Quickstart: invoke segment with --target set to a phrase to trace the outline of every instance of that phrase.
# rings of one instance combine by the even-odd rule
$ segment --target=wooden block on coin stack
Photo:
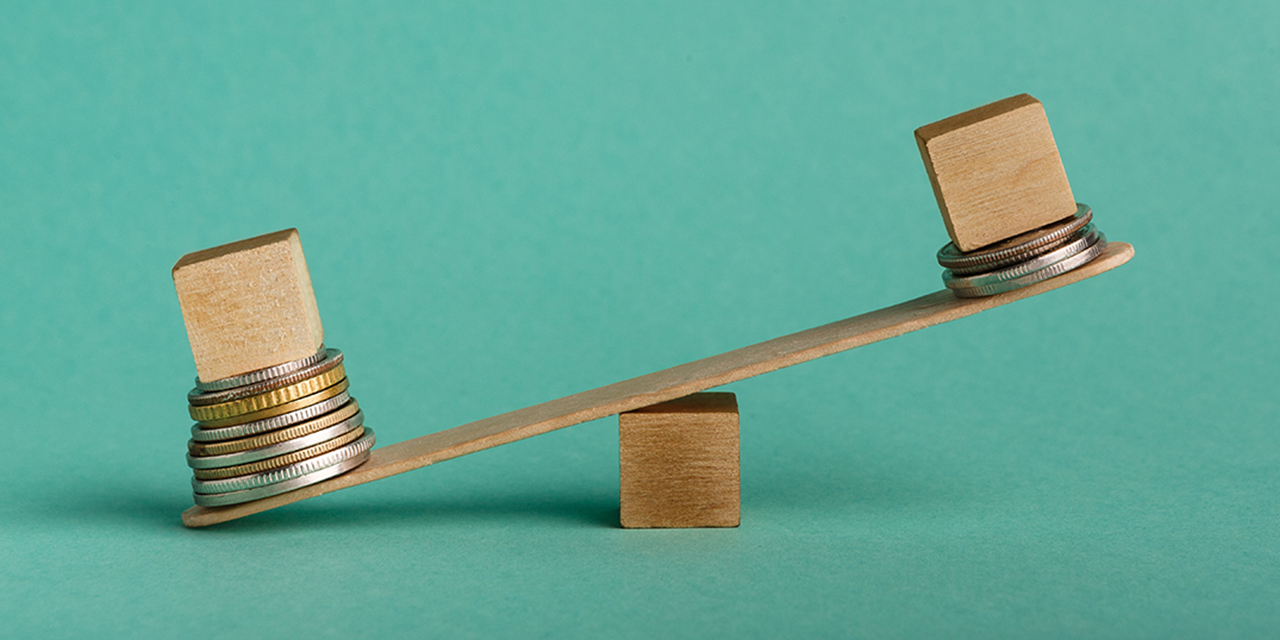
[[[323,329],[297,229],[288,229],[185,255],[174,267],[172,273],[194,358],[199,379],[208,382],[308,357],[316,353],[323,341]]]
[[[192,474],[193,499],[199,509],[230,507],[269,498],[331,479],[366,462],[377,436],[364,422],[364,416],[350,390],[341,350],[322,347],[323,331],[298,232],[290,229],[188,254],[177,262],[172,273],[198,372],[196,387],[187,394],[189,417],[195,420],[185,455]]]
[[[1044,110],[1039,100],[1022,93],[916,129],[915,136],[950,238],[961,251],[969,252],[1071,216],[1078,210]]]
[[[628,528],[737,527],[740,520],[739,416],[734,393],[698,393],[693,395],[619,415],[621,484],[621,525]]]

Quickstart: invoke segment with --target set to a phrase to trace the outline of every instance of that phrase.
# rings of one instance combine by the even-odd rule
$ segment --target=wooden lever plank
[[[342,476],[284,494],[242,504],[219,508],[192,507],[182,514],[183,524],[193,528],[228,521],[341,489],[379,479],[471,453],[581,423],[649,406],[957,319],[1089,278],[1120,266],[1133,257],[1133,248],[1126,243],[1112,242],[1101,256],[1076,270],[1021,289],[989,297],[960,299],[946,289],[897,305],[642,376],[373,450],[367,463]]]

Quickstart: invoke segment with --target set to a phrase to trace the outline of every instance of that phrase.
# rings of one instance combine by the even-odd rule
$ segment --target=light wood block
[[[311,356],[323,343],[323,330],[298,232],[295,228],[281,231],[188,254],[177,262],[172,273],[199,377],[201,381],[211,381]]]
[[[1075,201],[1042,105],[1030,95],[1021,94],[968,111],[916,129],[915,136],[949,235],[961,251],[971,251],[1070,216],[1076,211]]]
[[[1131,244],[1111,241],[1104,253],[1078,269],[1014,291],[981,298],[958,298],[949,290],[938,291],[910,301],[580,393],[504,413],[373,450],[369,461],[344,475],[291,492],[246,503],[224,507],[191,507],[181,515],[185,526],[199,527],[217,524],[480,451],[574,425],[649,406],[961,318],[1090,278],[1125,264],[1135,255]]]
[[[734,393],[699,393],[690,396],[619,414],[621,489],[620,487],[621,525],[626,528],[737,527],[740,520],[739,414]]]

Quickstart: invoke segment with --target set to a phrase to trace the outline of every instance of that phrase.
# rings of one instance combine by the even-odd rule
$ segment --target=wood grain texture
[[[172,273],[199,378],[203,381],[211,381],[311,356],[323,343],[323,330],[298,232],[293,228],[185,255],[176,263]]]
[[[1076,205],[1042,104],[1028,94],[1020,94],[916,129],[915,137],[950,237],[961,251],[971,251],[1070,216],[1076,211]]]
[[[623,528],[737,527],[740,522],[739,414],[735,394],[705,392],[619,414],[620,460],[620,521]]]
[[[195,506],[183,513],[183,523],[191,527],[211,525],[368,482],[573,425],[656,404],[968,316],[1098,275],[1126,263],[1133,255],[1132,246],[1114,241],[1101,256],[1076,270],[1024,288],[985,298],[958,299],[947,289],[908,302],[631,379],[373,450],[369,461],[347,474],[292,492],[234,506],[211,508]]]

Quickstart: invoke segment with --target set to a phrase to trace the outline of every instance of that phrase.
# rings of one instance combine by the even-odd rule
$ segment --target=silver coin
[[[204,392],[197,388],[190,391],[187,399],[191,405],[198,406],[217,404],[264,393],[300,382],[324,373],[338,366],[343,360],[343,354],[339,349],[325,349],[321,359],[292,373],[260,382],[221,391]]]
[[[333,451],[275,470],[218,480],[200,480],[193,477],[191,481],[194,492],[200,494],[225,493],[260,487],[296,478],[349,459],[372,448],[375,441],[375,435],[373,429],[365,428],[365,434],[354,442]]]
[[[949,270],[944,270],[942,278],[947,288],[970,288],[984,286],[1020,277],[1059,262],[1084,250],[1096,243],[1099,231],[1091,224],[1082,229],[1079,237],[1050,252],[999,270],[968,276],[958,276]]]
[[[343,474],[363,464],[371,454],[367,450],[354,457],[316,471],[284,481],[251,489],[212,494],[193,493],[195,504],[206,507],[228,506],[281,494],[320,482]]]
[[[950,290],[958,297],[965,298],[985,297],[1014,290],[1052,278],[1077,268],[1091,261],[1105,251],[1107,243],[1104,233],[1097,233],[1097,242],[1080,252],[1052,265],[1017,278],[979,287],[955,288]]]
[[[1092,212],[1088,205],[1077,203],[1077,212],[1069,217],[971,252],[962,252],[952,243],[943,246],[937,253],[938,263],[945,268],[956,270],[982,269],[987,264],[1017,262],[1037,249],[1069,237],[1089,223],[1092,218]]]
[[[196,389],[203,391],[219,391],[256,383],[292,373],[302,368],[316,363],[325,355],[326,349],[322,344],[318,351],[314,354],[305,358],[272,366],[238,375],[211,381],[202,381],[197,377],[195,381]]]
[[[192,439],[198,442],[213,442],[233,439],[255,435],[297,424],[328,413],[345,405],[351,398],[348,391],[343,391],[333,397],[315,404],[284,414],[252,422],[220,428],[204,428],[197,422],[191,427]]]
[[[962,276],[976,275],[1009,267],[1039,256],[1054,250],[1066,244],[1079,237],[1079,233],[1073,235],[1057,239],[1041,246],[1029,249],[1024,253],[1010,256],[1006,258],[992,262],[970,267],[955,267],[949,268],[953,275]]]
[[[316,432],[274,444],[239,452],[207,456],[194,456],[188,453],[187,460],[189,467],[193,469],[213,469],[240,465],[288,454],[336,438],[362,426],[364,417],[362,411],[358,410],[352,417]]]

